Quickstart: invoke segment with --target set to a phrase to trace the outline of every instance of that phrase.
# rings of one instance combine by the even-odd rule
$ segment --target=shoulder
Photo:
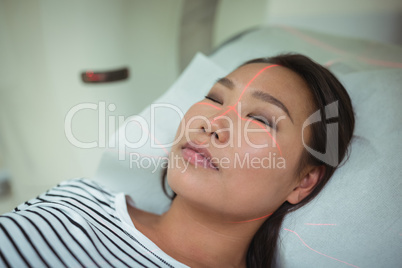
[[[96,254],[96,249],[99,245],[95,238],[103,234],[107,235],[118,232],[124,237],[124,233],[119,226],[120,221],[116,215],[114,204],[115,195],[99,185],[95,182],[85,179],[72,179],[61,183],[42,194],[16,207],[13,211],[0,216],[0,263],[0,267],[3,261],[8,267],[7,263],[13,266],[31,266],[52,264],[56,266],[65,266],[67,262],[75,266],[85,266],[82,261]],[[87,250],[78,254],[74,252],[79,248]]]
[[[91,222],[95,222],[99,219],[110,219],[119,221],[116,215],[115,202],[115,194],[102,187],[95,182],[87,179],[80,178],[64,181],[44,193],[17,206],[13,211],[0,216],[0,228],[8,228],[13,230],[17,230],[25,236],[33,230],[37,230],[39,226],[54,226],[55,222],[60,223],[65,226],[69,225],[80,226],[91,224]]]
[[[26,209],[30,207],[41,206],[49,206],[58,204],[62,207],[80,207],[80,204],[86,203],[91,206],[96,205],[102,207],[109,207],[114,203],[115,194],[93,181],[83,178],[78,178],[76,179],[67,180],[60,183],[56,186],[41,194],[36,197],[21,204],[14,209],[13,212],[18,212]]]

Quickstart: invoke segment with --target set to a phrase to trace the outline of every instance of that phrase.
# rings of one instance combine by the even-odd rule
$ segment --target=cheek
[[[298,167],[300,160],[300,158],[305,149],[302,142],[300,135],[287,135],[289,136],[284,136],[279,139],[278,143],[282,145],[281,148],[282,155],[283,157],[286,161],[287,169],[289,169],[295,172],[297,167]]]
[[[250,163],[256,163],[261,162],[262,166],[267,166],[263,164],[271,158],[281,157],[280,147],[277,143],[273,136],[259,130],[259,132],[253,132],[245,133],[241,138],[241,142],[242,142],[241,146],[237,148],[238,152],[241,156],[250,158]]]
[[[248,206],[255,211],[259,211],[272,209],[274,210],[285,201],[291,189],[292,182],[295,180],[294,175],[294,169],[297,163],[297,159],[294,155],[299,149],[295,151],[289,150],[293,145],[288,146],[284,141],[282,145],[285,154],[281,155],[276,147],[271,145],[261,149],[256,146],[243,146],[237,149],[236,153],[238,156],[233,161],[237,164],[227,174],[226,179],[232,182],[226,184],[228,188],[227,191],[231,193],[234,206],[242,207],[243,211]],[[255,133],[249,137],[258,145],[266,144],[271,141],[270,136]]]
[[[240,169],[232,175],[231,183],[227,183],[226,194],[225,200],[227,205],[226,210],[229,212],[242,218],[238,220],[247,220],[264,216],[274,211],[282,204],[286,201],[288,195],[292,189],[290,182],[292,178],[287,169],[273,169],[255,168],[250,170]]]

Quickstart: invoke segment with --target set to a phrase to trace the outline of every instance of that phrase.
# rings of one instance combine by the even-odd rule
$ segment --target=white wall
[[[75,105],[88,102],[98,104],[100,100],[117,105],[114,112],[106,110],[106,117],[128,116],[137,113],[169,87],[178,75],[177,44],[182,0],[159,1],[121,0],[108,1],[104,0],[68,1],[36,0],[0,0],[0,153],[4,161],[3,165],[9,169],[12,175],[13,201],[8,200],[6,208],[0,208],[0,213],[29,198],[33,197],[62,180],[82,176],[91,177],[96,170],[103,148],[83,149],[74,147],[67,139],[64,132],[64,122],[66,114]],[[80,80],[80,72],[88,69],[97,70],[105,70],[117,68],[126,65],[130,70],[130,80],[101,85],[93,85],[83,84]],[[98,140],[98,111],[87,109],[76,114],[73,120],[73,132],[79,140],[89,142]],[[107,131],[105,135],[106,141],[108,137]]]

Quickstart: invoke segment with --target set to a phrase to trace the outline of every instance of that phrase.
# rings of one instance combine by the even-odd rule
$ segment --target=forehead
[[[289,110],[293,117],[299,117],[299,122],[305,120],[308,114],[310,114],[313,110],[313,97],[309,88],[305,81],[297,74],[289,69],[277,65],[262,63],[251,63],[236,69],[226,77],[234,82],[235,86],[238,90],[245,90],[244,94],[248,94],[254,90],[260,90],[268,93],[282,102]]]

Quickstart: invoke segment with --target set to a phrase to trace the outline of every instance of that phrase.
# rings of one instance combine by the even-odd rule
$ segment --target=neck
[[[252,222],[238,223],[228,222],[219,217],[190,205],[177,195],[169,211],[162,215],[154,226],[153,231],[156,237],[157,244],[161,249],[174,258],[192,267],[229,267],[229,263],[232,267],[246,267],[246,256],[249,245],[254,235],[265,219],[263,219]]]

